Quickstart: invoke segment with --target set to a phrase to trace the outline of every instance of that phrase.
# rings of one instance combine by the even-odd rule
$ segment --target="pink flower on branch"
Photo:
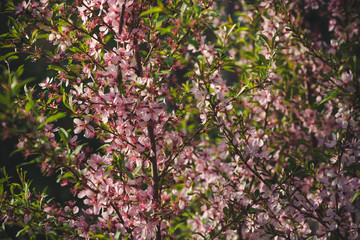
[[[156,123],[159,119],[160,115],[163,111],[163,110],[158,103],[154,102],[150,102],[148,108],[147,106],[138,108],[136,111],[136,114],[137,112],[139,119],[140,117],[143,121],[147,122],[151,120],[155,121]]]
[[[309,28],[299,32],[307,24],[303,14],[307,13],[296,0],[277,4],[270,0],[255,6],[245,2],[234,7],[235,14],[229,14],[220,1],[203,1],[197,5],[179,1],[167,1],[166,6],[157,1],[107,0],[78,0],[72,5],[58,5],[58,1],[30,0],[15,8],[25,29],[18,33],[22,42],[10,43],[15,46],[34,42],[20,47],[25,51],[48,56],[57,75],[39,84],[43,91],[41,100],[27,94],[25,99],[17,98],[13,104],[28,120],[35,116],[41,118],[56,107],[62,109],[61,101],[77,116],[73,121],[73,136],[62,128],[53,132],[49,125],[21,137],[26,156],[35,153],[54,154],[42,160],[42,169],[60,169],[62,186],[73,186],[73,195],[83,203],[81,208],[69,203],[64,207],[47,208],[45,212],[60,217],[52,227],[65,225],[71,236],[57,236],[65,238],[81,237],[88,239],[100,234],[104,238],[165,239],[175,232],[185,239],[193,237],[235,239],[317,238],[331,234],[342,239],[357,239],[358,222],[355,216],[359,178],[350,169],[357,164],[359,153],[357,108],[355,94],[358,75],[353,66],[356,58],[340,59],[350,39],[357,36],[357,23],[351,14],[347,22],[337,1],[319,5],[319,12],[327,6],[330,20],[329,44],[320,41]],[[94,138],[95,132],[102,147],[98,149],[79,148],[76,139],[80,133],[86,138]],[[50,55],[49,50],[39,51],[36,36],[58,46]],[[26,14],[35,19],[36,32],[20,18]],[[10,121],[2,126],[8,129],[18,129],[17,121]],[[307,217],[318,224],[316,231],[308,224]],[[25,212],[25,222],[32,223],[31,214]],[[0,116],[9,117],[15,115],[10,112]],[[31,111],[33,105],[42,111]],[[268,61],[258,55],[263,54]]]
[[[89,124],[90,122],[90,118],[89,116],[85,116],[83,121],[77,118],[74,119],[74,123],[76,124],[76,128],[74,129],[74,133],[77,134],[78,134],[83,131],[85,131],[84,136],[84,137],[89,138],[93,138],[95,133],[94,132],[94,128]]]

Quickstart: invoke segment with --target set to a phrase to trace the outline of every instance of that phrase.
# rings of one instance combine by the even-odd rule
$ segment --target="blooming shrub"
[[[280,239],[359,239],[360,147],[359,115],[360,111],[359,20],[360,6],[357,0],[307,1],[231,1],[170,0],[166,1],[131,0],[30,0],[7,2],[7,11],[11,13],[9,33],[1,35],[1,47],[14,49],[1,57],[8,81],[3,80],[1,96],[1,136],[5,139],[10,136],[19,136],[18,149],[28,156],[34,156],[44,175],[56,174],[62,187],[70,186],[74,199],[64,205],[48,200],[45,193],[32,193],[24,173],[19,169],[20,184],[11,181],[4,169],[0,187],[3,230],[13,225],[21,227],[18,235],[35,239],[39,236],[55,239]],[[20,80],[22,68],[12,73],[11,63],[15,61],[18,53],[24,53],[30,60],[47,59],[49,71],[56,73],[31,86],[30,80]],[[85,145],[94,139],[102,146],[96,149]],[[72,120],[72,127],[67,128],[59,119]]]

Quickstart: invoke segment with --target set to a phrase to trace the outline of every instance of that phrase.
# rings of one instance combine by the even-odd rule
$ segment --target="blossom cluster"
[[[26,2],[9,1],[8,6],[16,18],[9,32],[0,38],[2,45],[27,54],[31,60],[47,58],[49,71],[56,72],[20,95],[16,82],[5,89],[14,101],[2,104],[7,107],[0,119],[4,131],[3,138],[13,135],[19,136],[18,148],[28,157],[34,154],[43,174],[57,175],[61,187],[71,187],[73,200],[64,204],[52,202],[29,205],[28,201],[38,202],[40,197],[15,197],[28,200],[11,201],[14,192],[4,193],[0,200],[3,226],[19,225],[24,228],[17,234],[42,235],[72,239],[123,239],[333,239],[358,239],[360,228],[359,214],[360,176],[359,168],[360,138],[360,66],[357,61],[359,49],[360,7],[356,0],[348,0],[346,6],[335,1],[301,1],[293,0],[249,2],[240,0],[229,3],[208,0],[200,1],[98,0],[30,0]],[[15,202],[19,212],[6,213]],[[2,58],[10,66],[12,53]],[[98,148],[85,144],[96,141]],[[68,130],[62,120],[70,122]],[[319,20],[313,27],[312,17]],[[18,218],[26,211],[26,219]],[[26,121],[20,131],[15,130]]]

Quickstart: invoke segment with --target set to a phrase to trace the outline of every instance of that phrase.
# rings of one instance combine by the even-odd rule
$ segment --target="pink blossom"
[[[74,133],[77,134],[85,130],[84,137],[88,138],[92,138],[94,135],[94,128],[89,124],[90,122],[90,117],[85,115],[84,122],[77,118],[74,119],[74,123],[76,124],[76,128],[74,129]]]
[[[332,138],[331,142],[325,143],[325,146],[329,148],[333,148],[337,143],[337,138],[336,134],[332,133]]]

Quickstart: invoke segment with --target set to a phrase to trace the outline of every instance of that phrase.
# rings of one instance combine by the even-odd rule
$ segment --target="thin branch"
[[[167,174],[169,171],[169,169],[168,169],[173,163],[178,156],[183,150],[184,148],[190,144],[190,143],[195,137],[197,135],[202,131],[207,123],[208,123],[209,119],[207,119],[207,121],[201,125],[193,135],[184,143],[176,153],[175,155],[171,154],[169,158],[170,158],[169,162],[168,160],[166,166],[160,177],[163,178],[165,174]]]
[[[120,16],[119,31],[118,29],[119,35],[120,38],[123,29],[124,19],[124,14],[125,10],[126,0],[125,0],[123,4],[122,3],[122,8]]]
[[[148,135],[150,139],[151,143],[151,146],[152,154],[150,154],[150,159],[152,166],[152,172],[153,186],[154,198],[156,203],[159,204],[159,176],[157,162],[156,146],[156,142],[154,134],[154,126],[153,122],[149,122],[147,126]]]

